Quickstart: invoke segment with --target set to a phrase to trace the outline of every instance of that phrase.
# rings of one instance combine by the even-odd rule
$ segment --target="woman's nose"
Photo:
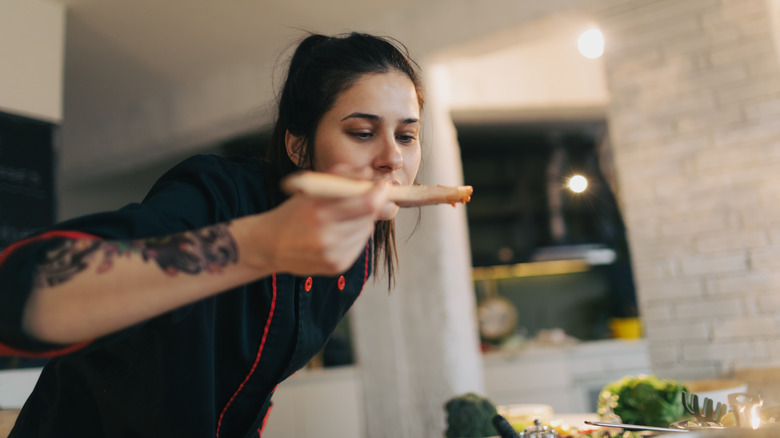
[[[403,155],[399,145],[397,144],[394,136],[386,136],[382,141],[377,155],[375,159],[375,167],[382,169],[391,170],[391,171],[400,169],[403,165]]]

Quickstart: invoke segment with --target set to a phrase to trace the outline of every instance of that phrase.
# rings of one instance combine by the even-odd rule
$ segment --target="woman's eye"
[[[416,139],[415,136],[411,135],[398,135],[395,137],[399,140],[398,141],[404,144],[412,143]]]
[[[369,132],[352,132],[350,135],[356,138],[361,140],[365,140],[370,139],[373,135],[373,133]]]

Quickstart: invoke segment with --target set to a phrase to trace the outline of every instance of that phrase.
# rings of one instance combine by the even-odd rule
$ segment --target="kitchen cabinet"
[[[555,413],[574,413],[595,412],[598,393],[608,383],[627,375],[651,374],[650,362],[645,341],[641,340],[610,340],[586,342],[557,346],[530,346],[516,352],[495,352],[484,355],[485,393],[496,405],[531,403],[551,404]]]
[[[6,113],[0,111],[0,207],[0,249],[36,231],[53,223],[56,215],[56,208],[54,171],[55,165],[54,144],[57,127],[50,123]],[[5,363],[0,357],[0,367]]]

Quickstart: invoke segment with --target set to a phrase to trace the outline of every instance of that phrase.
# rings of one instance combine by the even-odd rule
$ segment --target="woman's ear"
[[[285,135],[285,141],[286,149],[288,156],[293,163],[298,167],[302,167],[303,163],[304,152],[304,145],[305,143],[302,137],[294,135],[288,130],[286,130]]]

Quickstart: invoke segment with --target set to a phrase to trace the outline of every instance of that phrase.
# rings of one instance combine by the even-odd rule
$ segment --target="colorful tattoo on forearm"
[[[88,239],[69,239],[46,253],[44,259],[38,264],[37,286],[54,286],[69,280],[93,263],[98,263],[96,268],[99,273],[108,272],[114,265],[115,259],[136,254],[140,255],[144,261],[154,261],[167,275],[175,275],[180,272],[195,274],[205,271],[211,273],[219,273],[225,266],[238,262],[238,253],[236,244],[225,223],[193,231],[164,237],[130,241],[108,241]]]

